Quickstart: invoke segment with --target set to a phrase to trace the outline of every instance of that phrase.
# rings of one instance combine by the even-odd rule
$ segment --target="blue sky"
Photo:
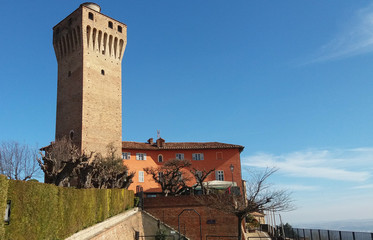
[[[373,208],[373,137],[373,4],[363,0],[345,1],[307,1],[289,0],[279,1],[215,0],[167,1],[97,1],[104,13],[128,25],[128,42],[123,61],[123,140],[144,141],[155,136],[158,128],[166,141],[216,141],[244,145],[245,149],[241,155],[243,168],[255,171],[274,166],[280,169],[271,180],[276,186],[291,189],[298,210],[283,214],[284,221],[292,223],[332,220],[372,218]],[[52,43],[52,27],[80,5],[80,1],[20,1],[2,1],[0,40],[2,51],[0,55],[0,140],[15,140],[33,145],[44,146],[54,139],[56,104],[57,66]],[[244,178],[250,176],[245,169]]]

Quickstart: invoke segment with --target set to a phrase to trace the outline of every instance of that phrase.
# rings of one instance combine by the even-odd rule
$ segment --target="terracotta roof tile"
[[[149,143],[143,142],[123,141],[122,144],[122,148],[125,149],[129,149],[150,150],[166,150],[193,149],[191,150],[198,149],[221,149],[238,148],[240,152],[244,149],[244,147],[240,145],[231,144],[216,142],[165,142],[163,147],[157,147],[156,143],[151,144]]]

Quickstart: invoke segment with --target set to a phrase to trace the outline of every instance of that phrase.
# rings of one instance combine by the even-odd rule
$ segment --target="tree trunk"
[[[241,240],[242,240],[242,222],[243,218],[239,217],[237,217],[238,222],[237,225],[238,229],[237,227],[238,233],[238,238],[236,239]]]

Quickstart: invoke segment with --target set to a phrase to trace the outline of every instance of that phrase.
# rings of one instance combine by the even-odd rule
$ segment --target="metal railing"
[[[156,235],[148,235],[146,236],[139,236],[139,239],[146,240],[144,239],[149,239],[147,240],[151,239],[152,240],[157,239],[160,237]],[[176,239],[175,235],[165,235],[163,236],[161,237],[165,237],[160,239],[170,240],[174,240]]]
[[[285,238],[287,239],[302,240],[373,240],[373,233],[367,232],[359,232],[345,231],[331,230],[311,229],[307,229],[294,228],[290,229],[286,229],[285,232]]]
[[[238,236],[233,236],[225,235],[227,236],[222,235],[218,236],[220,235],[206,235],[206,240],[228,240],[237,239]]]

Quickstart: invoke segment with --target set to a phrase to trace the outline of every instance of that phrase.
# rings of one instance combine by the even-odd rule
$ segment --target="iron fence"
[[[343,231],[331,230],[311,229],[307,229],[294,228],[290,229],[286,229],[285,232],[285,238],[287,239],[302,240],[373,240],[373,233],[365,232],[359,232]],[[282,234],[278,234],[279,237]],[[281,231],[276,231],[279,232]]]
[[[165,235],[161,237],[163,238],[161,238],[157,235],[148,235],[146,236],[139,236],[139,239],[146,240],[151,240],[149,239],[154,240],[155,238],[155,240],[159,239],[170,240],[174,240],[177,238],[173,235]]]
[[[214,235],[206,235],[206,240],[228,240],[237,239],[238,236],[228,236],[226,235],[227,236],[220,235],[222,236]]]

